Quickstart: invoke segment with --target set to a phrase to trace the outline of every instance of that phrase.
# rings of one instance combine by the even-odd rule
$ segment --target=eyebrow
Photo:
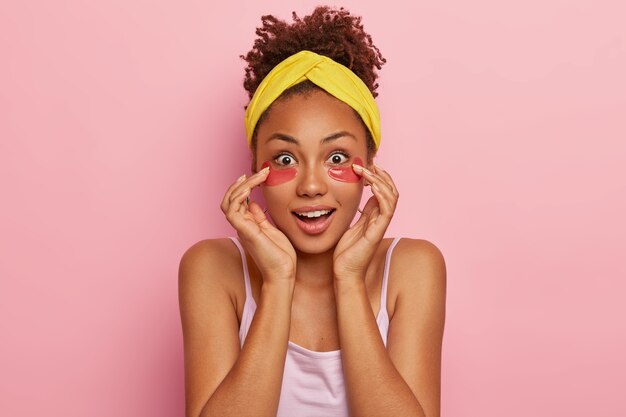
[[[354,135],[349,132],[345,131],[339,131],[323,138],[320,142],[321,144],[325,144],[333,141],[343,137],[350,137],[356,141],[358,139]],[[275,133],[270,136],[266,142],[267,143],[273,140],[280,140],[297,145],[301,143],[294,137],[286,134],[280,133]]]

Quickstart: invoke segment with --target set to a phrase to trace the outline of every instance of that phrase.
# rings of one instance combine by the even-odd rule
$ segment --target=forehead
[[[284,99],[280,99],[274,102],[265,120],[258,126],[257,135],[257,149],[267,146],[276,141],[270,140],[273,135],[280,134],[295,137],[302,146],[320,144],[322,139],[341,131],[349,133],[357,139],[357,143],[366,146],[365,126],[357,114],[351,107],[325,92],[320,90],[314,90],[301,94],[297,94]]]

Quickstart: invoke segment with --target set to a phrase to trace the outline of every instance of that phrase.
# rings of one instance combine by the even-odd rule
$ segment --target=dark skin
[[[271,113],[258,128],[257,164],[270,160],[275,164],[295,164],[299,173],[294,180],[272,187],[262,185],[268,173],[262,171],[234,183],[225,193],[222,209],[245,247],[257,310],[244,346],[239,348],[238,332],[245,296],[238,252],[231,242],[221,239],[198,242],[182,257],[180,273],[180,295],[185,351],[187,415],[250,415],[248,404],[253,403],[255,415],[275,415],[278,404],[287,342],[291,341],[311,350],[324,351],[341,349],[350,415],[438,416],[440,407],[441,345],[445,313],[445,264],[438,248],[424,240],[402,239],[395,248],[391,263],[387,301],[390,324],[386,348],[382,342],[375,320],[379,305],[384,256],[391,239],[382,238],[397,206],[398,192],[389,174],[372,164],[364,168],[355,166],[354,171],[372,185],[372,194],[356,224],[350,226],[361,198],[364,182],[353,184],[338,183],[326,174],[335,152],[346,152],[350,156],[339,163],[348,165],[355,156],[367,161],[365,131],[351,108],[320,91],[275,102]],[[305,205],[323,204],[335,208],[331,225],[324,233],[314,236],[305,233],[294,224],[293,210]],[[255,202],[245,203],[251,189],[261,185],[273,225]],[[277,158],[280,152],[291,156]],[[244,405],[239,398],[248,398]]]

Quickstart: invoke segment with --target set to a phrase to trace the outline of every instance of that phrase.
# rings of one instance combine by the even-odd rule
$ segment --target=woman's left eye
[[[349,158],[346,154],[339,152],[334,152],[328,159],[328,161],[334,164],[341,164],[346,162]]]

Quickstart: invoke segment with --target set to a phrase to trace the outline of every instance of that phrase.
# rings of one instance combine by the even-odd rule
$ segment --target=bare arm
[[[238,323],[231,278],[241,279],[241,265],[232,266],[233,261],[227,256],[233,249],[231,241],[205,241],[193,246],[181,258],[179,273],[179,298],[185,350],[186,410],[187,417],[206,416],[275,416],[278,407],[291,318],[291,304],[295,279],[296,254],[288,239],[270,223],[257,202],[247,202],[251,189],[264,183],[270,168],[265,168],[248,178],[244,175],[231,184],[225,194],[220,206],[230,224],[235,228],[241,242],[255,262],[262,276],[263,284],[256,312],[243,347],[239,350]]]
[[[288,339],[293,281],[275,279],[263,285],[257,309],[243,348],[239,348],[238,321],[235,305],[224,279],[226,262],[224,245],[232,245],[232,241],[202,241],[189,249],[181,259],[179,273],[179,300],[184,342],[185,367],[186,417],[223,416],[276,416]]]
[[[387,350],[382,342],[367,295],[363,279],[335,279],[335,285],[338,313],[339,331],[347,393],[352,416],[364,416],[368,415],[438,417],[440,413],[440,385],[442,340],[445,317],[446,272],[443,257],[437,248],[429,242],[403,239],[395,249],[392,276],[399,286],[399,292],[389,330]]]

